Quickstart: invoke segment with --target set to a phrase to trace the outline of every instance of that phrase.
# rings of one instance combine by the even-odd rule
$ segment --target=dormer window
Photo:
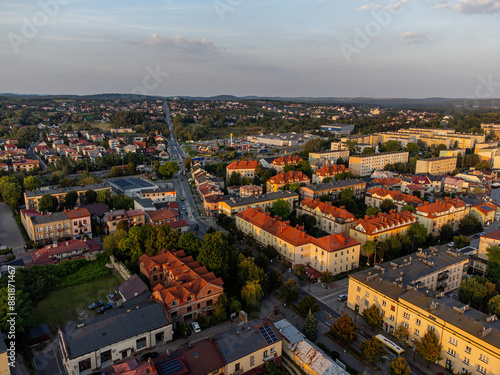
[[[211,294],[211,290],[208,290],[207,292],[207,296],[209,294]]]

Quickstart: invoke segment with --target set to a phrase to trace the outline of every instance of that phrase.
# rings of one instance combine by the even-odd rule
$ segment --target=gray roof
[[[250,197],[236,199],[236,197],[225,202],[231,207],[235,207],[247,205],[252,205],[257,203],[261,203],[267,201],[292,197],[296,197],[298,200],[298,194],[294,192],[288,191],[279,191],[277,192],[259,195],[250,196]]]
[[[159,328],[164,327],[170,324],[164,313],[163,308],[160,303],[154,302],[146,302],[148,303],[139,304],[137,308],[130,307],[130,313],[123,307],[115,308],[110,310],[104,315],[85,320],[83,327],[77,328],[78,322],[67,324],[61,331],[68,348],[70,358],[76,358],[108,346]]]
[[[107,183],[103,183],[99,184],[95,184],[82,186],[78,186],[65,188],[50,188],[41,190],[31,191],[26,191],[25,194],[26,197],[37,197],[42,196],[46,194],[51,194],[51,195],[64,193],[64,194],[70,191],[83,192],[90,190],[94,190],[106,188],[110,188],[110,185]]]
[[[361,184],[366,184],[366,182],[360,179],[350,179],[346,180],[342,180],[323,184],[317,185],[311,185],[299,188],[302,189],[309,189],[315,192],[334,189],[339,187],[343,188],[351,186],[355,186]]]
[[[279,331],[286,339],[290,344],[293,344],[301,341],[305,339],[305,335],[301,332],[290,322],[286,319],[283,319],[273,324],[275,325],[275,326]]]
[[[92,216],[93,215],[97,216],[99,217],[104,216],[105,213],[111,211],[105,203],[95,203],[93,204],[80,206],[80,208],[86,208]]]
[[[122,295],[125,300],[129,300],[143,293],[148,290],[147,285],[135,274],[125,281],[119,286],[115,290]]]
[[[37,215],[31,216],[31,219],[34,224],[46,224],[63,220],[67,220],[69,219],[68,215],[64,212],[55,212],[53,213],[45,214],[41,215]]]
[[[157,189],[149,189],[143,190],[142,189],[141,194],[155,193],[166,192],[173,192],[176,190],[173,188],[161,188]]]
[[[226,363],[230,363],[266,347],[273,344],[267,342],[266,340],[259,330],[260,325],[261,326],[267,325],[278,338],[277,342],[281,340],[278,331],[264,320],[255,319],[245,324],[231,329],[227,331],[220,333],[213,338],[219,348],[220,352]]]

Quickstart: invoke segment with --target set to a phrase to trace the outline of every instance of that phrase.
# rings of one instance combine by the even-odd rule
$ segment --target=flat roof
[[[63,188],[56,187],[48,188],[44,188],[40,190],[32,191],[27,191],[24,193],[26,197],[35,197],[42,196],[46,194],[51,194],[51,195],[64,193],[64,194],[70,191],[77,191],[75,192],[101,189],[111,187],[108,183],[102,183],[98,184],[94,184],[90,185],[78,186]]]
[[[244,198],[233,198],[223,202],[231,207],[235,207],[247,205],[252,205],[257,203],[261,203],[267,201],[292,197],[298,198],[299,194],[289,191],[277,191],[279,192],[270,193],[266,194],[256,195]]]

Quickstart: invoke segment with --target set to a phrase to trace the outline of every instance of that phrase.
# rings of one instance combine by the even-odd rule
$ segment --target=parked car
[[[458,295],[453,293],[452,293],[448,295],[449,297],[449,298],[453,299],[457,299],[458,297]]]
[[[193,330],[196,334],[197,333],[201,332],[201,328],[197,322],[193,322],[192,325]]]
[[[454,247],[455,246],[454,242],[450,242],[450,244],[449,242],[447,246],[450,247]]]
[[[100,314],[105,312],[105,311],[110,309],[114,307],[113,306],[111,303],[108,303],[106,304],[97,310],[97,313]]]
[[[149,352],[151,353],[146,353],[140,357],[142,361],[146,361],[150,358],[153,359],[159,357],[159,353],[155,352]]]
[[[89,305],[88,308],[90,310],[92,310],[98,307],[103,306],[103,302],[100,300],[98,301],[97,301]]]
[[[339,302],[346,301],[348,297],[348,296],[344,294],[339,294],[341,295],[338,295],[337,299]]]

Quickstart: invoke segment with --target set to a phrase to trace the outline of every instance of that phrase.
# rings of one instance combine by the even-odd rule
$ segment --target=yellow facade
[[[404,163],[408,162],[409,152],[390,152],[386,153],[375,154],[360,156],[351,156],[349,159],[349,168],[352,173],[356,176],[369,176],[375,170],[383,170],[386,165],[391,164],[400,163]]]
[[[223,213],[228,216],[232,216],[247,209],[249,206],[253,208],[261,208],[264,212],[267,207],[272,208],[274,203],[277,199],[281,199],[289,203],[291,208],[298,200],[298,195],[293,195],[291,196],[281,196],[277,198],[273,199],[267,199],[263,198],[258,201],[253,202],[249,205],[248,203],[243,203],[240,205],[230,205],[228,201],[223,201],[219,202],[219,213]]]
[[[451,206],[448,210],[444,211],[431,213],[424,211],[426,206],[425,204],[422,206],[417,207],[413,214],[417,218],[419,223],[425,226],[427,233],[437,237],[440,233],[441,227],[446,224],[450,224],[456,232],[458,229],[460,220],[464,217],[468,215],[470,211],[470,207],[467,205],[460,207]]]
[[[224,374],[235,374],[244,373],[264,364],[269,361],[282,355],[282,340],[280,340],[266,347],[256,351],[244,357],[239,358],[232,362],[226,363],[224,370]]]
[[[436,158],[417,160],[415,173],[418,174],[443,175],[452,173],[456,169],[457,161],[457,157],[440,157]]]

